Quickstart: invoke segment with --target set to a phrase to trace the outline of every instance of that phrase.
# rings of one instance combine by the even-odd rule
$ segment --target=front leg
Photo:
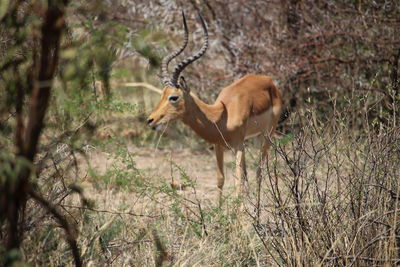
[[[240,197],[243,193],[244,185],[246,177],[246,171],[245,156],[245,152],[244,145],[243,145],[238,148],[237,148],[235,152],[236,156],[236,178],[235,176],[236,184],[235,182],[236,190],[236,195]]]
[[[217,184],[219,191],[219,201],[221,204],[222,196],[222,192],[224,184],[225,179],[224,175],[223,162],[224,154],[224,150],[223,146],[219,145],[215,145],[215,151],[217,162]]]

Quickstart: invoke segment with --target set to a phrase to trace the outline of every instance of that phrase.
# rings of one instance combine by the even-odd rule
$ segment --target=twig
[[[161,90],[154,86],[150,84],[146,83],[140,83],[142,82],[136,83],[133,82],[129,83],[125,83],[117,84],[117,85],[129,87],[143,87],[150,90],[155,92],[159,94],[162,94],[162,90]]]
[[[67,208],[74,208],[84,210],[88,210],[101,213],[105,213],[123,215],[127,215],[140,217],[157,218],[161,217],[162,216],[156,215],[152,215],[138,214],[130,212],[124,212],[105,210],[100,210],[88,207],[77,206],[64,204],[60,204],[60,206]]]
[[[79,250],[75,236],[72,230],[70,225],[65,217],[58,210],[56,206],[55,206],[47,200],[43,198],[40,194],[31,188],[29,192],[29,195],[40,204],[50,213],[57,219],[61,226],[65,231],[67,240],[71,248],[73,256],[75,261],[75,265],[78,267],[82,266],[82,263]]]
[[[348,256],[342,255],[344,256],[340,255],[338,256],[334,256],[325,258],[325,260],[330,261],[340,259],[357,259],[365,261],[376,262],[388,262],[397,264],[400,263],[400,259],[383,259],[364,257],[350,255]]]

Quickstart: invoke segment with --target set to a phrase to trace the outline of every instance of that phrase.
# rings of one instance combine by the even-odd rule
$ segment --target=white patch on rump
[[[262,133],[270,133],[272,129],[273,115],[273,109],[271,108],[266,111],[256,116],[253,116],[248,119],[246,131],[246,139],[257,136],[258,135]]]

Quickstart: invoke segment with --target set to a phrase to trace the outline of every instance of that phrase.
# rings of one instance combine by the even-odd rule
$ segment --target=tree
[[[53,204],[46,200],[33,184],[31,178],[34,172],[34,163],[40,141],[41,132],[45,126],[45,117],[49,104],[53,81],[57,68],[59,59],[60,41],[65,28],[65,11],[68,0],[49,0],[47,6],[35,3],[26,4],[21,1],[14,1],[2,19],[2,23],[9,27],[8,33],[17,35],[7,46],[18,48],[26,47],[31,42],[36,45],[35,37],[39,39],[38,48],[33,48],[30,60],[27,54],[16,57],[7,55],[1,66],[2,72],[2,77],[6,91],[2,93],[14,104],[16,125],[14,134],[15,154],[2,154],[1,162],[3,166],[0,176],[0,220],[1,226],[6,222],[6,265],[10,265],[17,259],[16,255],[20,246],[24,230],[21,225],[24,215],[27,200],[31,198],[35,200],[52,214],[66,232],[67,240],[71,247],[75,261],[76,266],[81,266],[81,259],[76,241],[69,223]],[[29,8],[34,7],[45,16],[41,26],[40,35],[32,37],[24,32],[28,27]],[[22,68],[23,63],[30,63],[30,67]]]

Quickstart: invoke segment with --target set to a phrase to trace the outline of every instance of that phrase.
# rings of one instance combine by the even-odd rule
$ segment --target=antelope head
[[[181,72],[189,65],[204,55],[208,47],[208,35],[205,23],[201,15],[199,13],[200,20],[203,28],[204,36],[204,42],[202,48],[194,55],[180,62],[175,68],[171,76],[169,76],[168,69],[168,65],[170,61],[182,53],[188,43],[189,37],[188,29],[183,11],[182,11],[183,23],[185,32],[183,44],[175,51],[163,58],[162,63],[162,79],[164,86],[161,96],[161,99],[150,115],[147,120],[148,125],[152,127],[155,130],[159,130],[170,121],[181,118],[185,114],[186,108],[185,102],[191,97],[189,90],[184,82],[183,77],[180,78]]]

